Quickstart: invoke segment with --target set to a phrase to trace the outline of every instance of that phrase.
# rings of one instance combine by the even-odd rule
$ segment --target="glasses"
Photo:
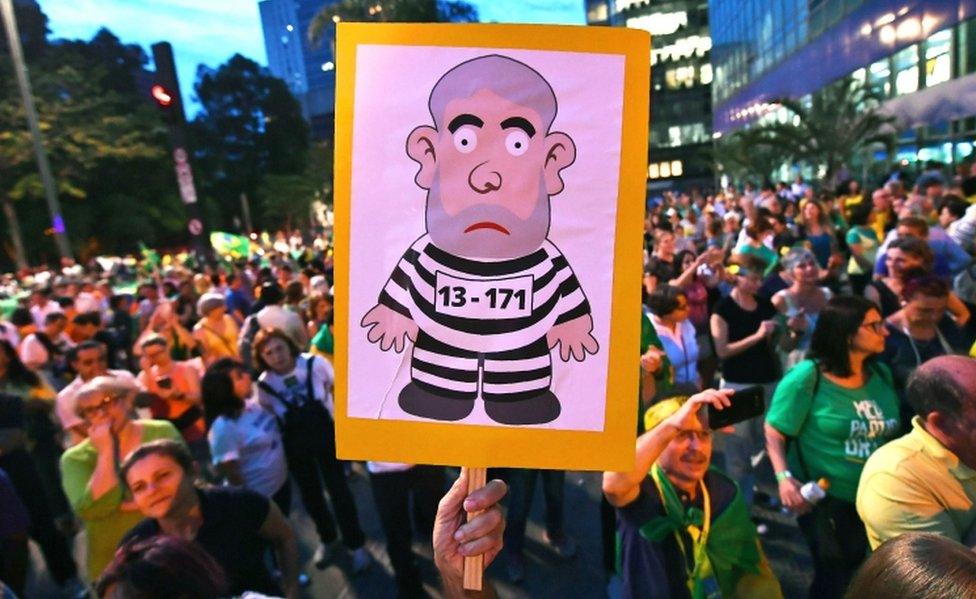
[[[868,328],[872,330],[876,333],[882,333],[884,329],[884,320],[878,320],[868,323],[863,323],[860,327]]]
[[[118,400],[118,396],[112,395],[106,395],[101,401],[94,405],[80,408],[77,409],[78,414],[81,418],[86,420],[97,413],[105,413]]]

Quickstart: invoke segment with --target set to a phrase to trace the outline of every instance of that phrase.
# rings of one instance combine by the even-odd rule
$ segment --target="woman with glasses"
[[[840,296],[832,299],[820,313],[811,341],[809,358],[796,365],[779,383],[768,410],[765,426],[766,447],[774,469],[783,505],[799,516],[798,523],[809,545],[815,571],[809,597],[840,597],[868,551],[867,536],[854,504],[857,486],[864,463],[876,449],[897,435],[900,422],[899,402],[889,369],[875,359],[884,351],[887,333],[885,322],[876,306],[866,299],[852,296]],[[801,486],[808,481],[825,481],[826,497],[812,505],[801,493]]]
[[[61,465],[63,486],[74,511],[86,525],[88,550],[87,555],[88,573],[91,580],[96,580],[113,556],[116,548],[125,533],[141,520],[141,515],[129,497],[119,474],[124,458],[143,444],[160,439],[182,440],[181,435],[171,423],[165,421],[132,419],[132,401],[138,389],[131,381],[109,376],[99,376],[88,382],[79,390],[76,401],[76,414],[88,424],[89,437],[62,454]]]
[[[773,305],[786,319],[786,334],[783,339],[782,347],[787,352],[783,365],[785,372],[801,361],[809,348],[819,314],[830,299],[832,294],[829,288],[820,286],[821,271],[814,255],[810,250],[802,247],[795,247],[788,252],[782,261],[784,269],[792,279],[792,284],[787,288],[776,293],[772,298]]]
[[[680,288],[665,284],[657,286],[648,298],[647,305],[651,312],[651,322],[663,345],[674,372],[673,385],[669,391],[673,396],[697,392],[702,387],[697,365],[699,352],[695,328],[689,319],[689,306],[686,294]]]

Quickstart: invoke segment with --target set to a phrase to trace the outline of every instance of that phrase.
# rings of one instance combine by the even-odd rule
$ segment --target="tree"
[[[83,252],[122,252],[134,249],[138,241],[157,243],[182,230],[182,224],[171,217],[180,210],[162,120],[136,87],[135,75],[147,61],[143,51],[136,46],[123,46],[112,33],[102,30],[90,42],[67,41],[55,45],[33,41],[34,50],[28,62],[40,124],[72,244]],[[0,197],[18,215],[29,259],[35,263],[54,256],[49,222],[26,121],[9,62],[0,58]],[[36,18],[41,31],[47,17]]]
[[[878,144],[883,145],[890,154],[895,146],[896,118],[880,111],[881,98],[868,87],[846,80],[827,87],[813,96],[808,104],[794,99],[786,98],[775,100],[773,104],[785,108],[785,121],[776,121],[753,127],[739,139],[746,143],[745,152],[777,152],[783,161],[801,162],[824,170],[823,180],[831,187],[837,183],[835,179],[842,165],[851,161],[853,157]]]
[[[720,171],[726,174],[735,182],[753,181],[761,184],[785,161],[779,149],[762,142],[761,138],[757,133],[757,129],[741,129],[716,140],[714,150],[715,161]]]
[[[194,152],[196,170],[200,177],[205,194],[217,200],[217,226],[228,228],[240,212],[240,194],[245,192],[251,200],[261,200],[262,194],[276,194],[274,187],[267,184],[266,177],[273,175],[282,177],[302,176],[308,163],[309,128],[302,116],[300,107],[283,82],[253,61],[236,54],[216,71],[201,69],[194,89],[203,109],[190,125],[191,146]],[[258,218],[254,225],[278,223]]]
[[[327,28],[332,26],[335,20],[383,22],[476,22],[478,18],[477,9],[467,2],[452,0],[342,0],[325,7],[313,18],[307,33],[312,43],[317,43],[322,39]]]

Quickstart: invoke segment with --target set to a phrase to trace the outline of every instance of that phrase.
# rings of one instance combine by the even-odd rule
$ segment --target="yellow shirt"
[[[976,471],[960,462],[957,456],[946,448],[922,427],[921,421],[917,416],[912,421],[913,429],[910,433],[883,446],[870,456],[862,472],[858,488],[856,502],[857,511],[864,522],[872,550],[887,540],[908,532],[932,532],[966,544],[976,519]]]

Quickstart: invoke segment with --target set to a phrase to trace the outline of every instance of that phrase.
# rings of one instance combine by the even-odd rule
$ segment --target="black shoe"
[[[460,420],[470,415],[474,407],[475,399],[456,399],[437,395],[421,388],[412,381],[399,393],[399,405],[405,411],[414,415],[435,420],[450,421]]]
[[[485,410],[489,417],[495,421],[503,424],[518,425],[546,423],[556,419],[561,414],[561,407],[557,398],[549,389],[537,395],[527,399],[512,401],[485,400]]]

